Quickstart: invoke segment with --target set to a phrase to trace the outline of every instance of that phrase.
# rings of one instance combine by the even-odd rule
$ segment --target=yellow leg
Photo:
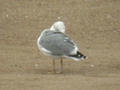
[[[53,61],[53,72],[56,73],[56,64],[54,58]]]
[[[63,61],[62,56],[60,61],[61,65],[61,71],[59,72],[63,73]]]

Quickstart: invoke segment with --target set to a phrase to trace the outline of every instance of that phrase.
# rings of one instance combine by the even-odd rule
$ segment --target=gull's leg
[[[53,72],[56,73],[56,66],[55,59],[53,59]]]
[[[60,73],[63,73],[63,60],[61,56],[60,60],[61,59],[60,61],[61,65],[61,69]]]

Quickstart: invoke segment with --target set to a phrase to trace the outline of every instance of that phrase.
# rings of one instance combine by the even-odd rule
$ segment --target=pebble
[[[92,65],[91,63],[90,67],[94,67],[93,63]]]
[[[57,19],[61,19],[61,17],[57,17]]]

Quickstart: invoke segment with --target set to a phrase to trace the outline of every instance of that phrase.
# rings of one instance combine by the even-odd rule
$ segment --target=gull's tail
[[[85,56],[81,53],[77,51],[78,52],[74,55],[69,55],[68,57],[73,59],[77,61],[86,59],[88,57],[86,56]]]

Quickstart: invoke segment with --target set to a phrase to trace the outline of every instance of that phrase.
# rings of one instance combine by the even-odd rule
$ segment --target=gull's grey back
[[[39,42],[40,45],[44,48],[50,51],[52,55],[60,56],[64,55],[68,55],[75,49],[75,45],[73,41],[64,34],[59,32],[49,31],[51,30],[45,30],[42,34],[41,40]]]

